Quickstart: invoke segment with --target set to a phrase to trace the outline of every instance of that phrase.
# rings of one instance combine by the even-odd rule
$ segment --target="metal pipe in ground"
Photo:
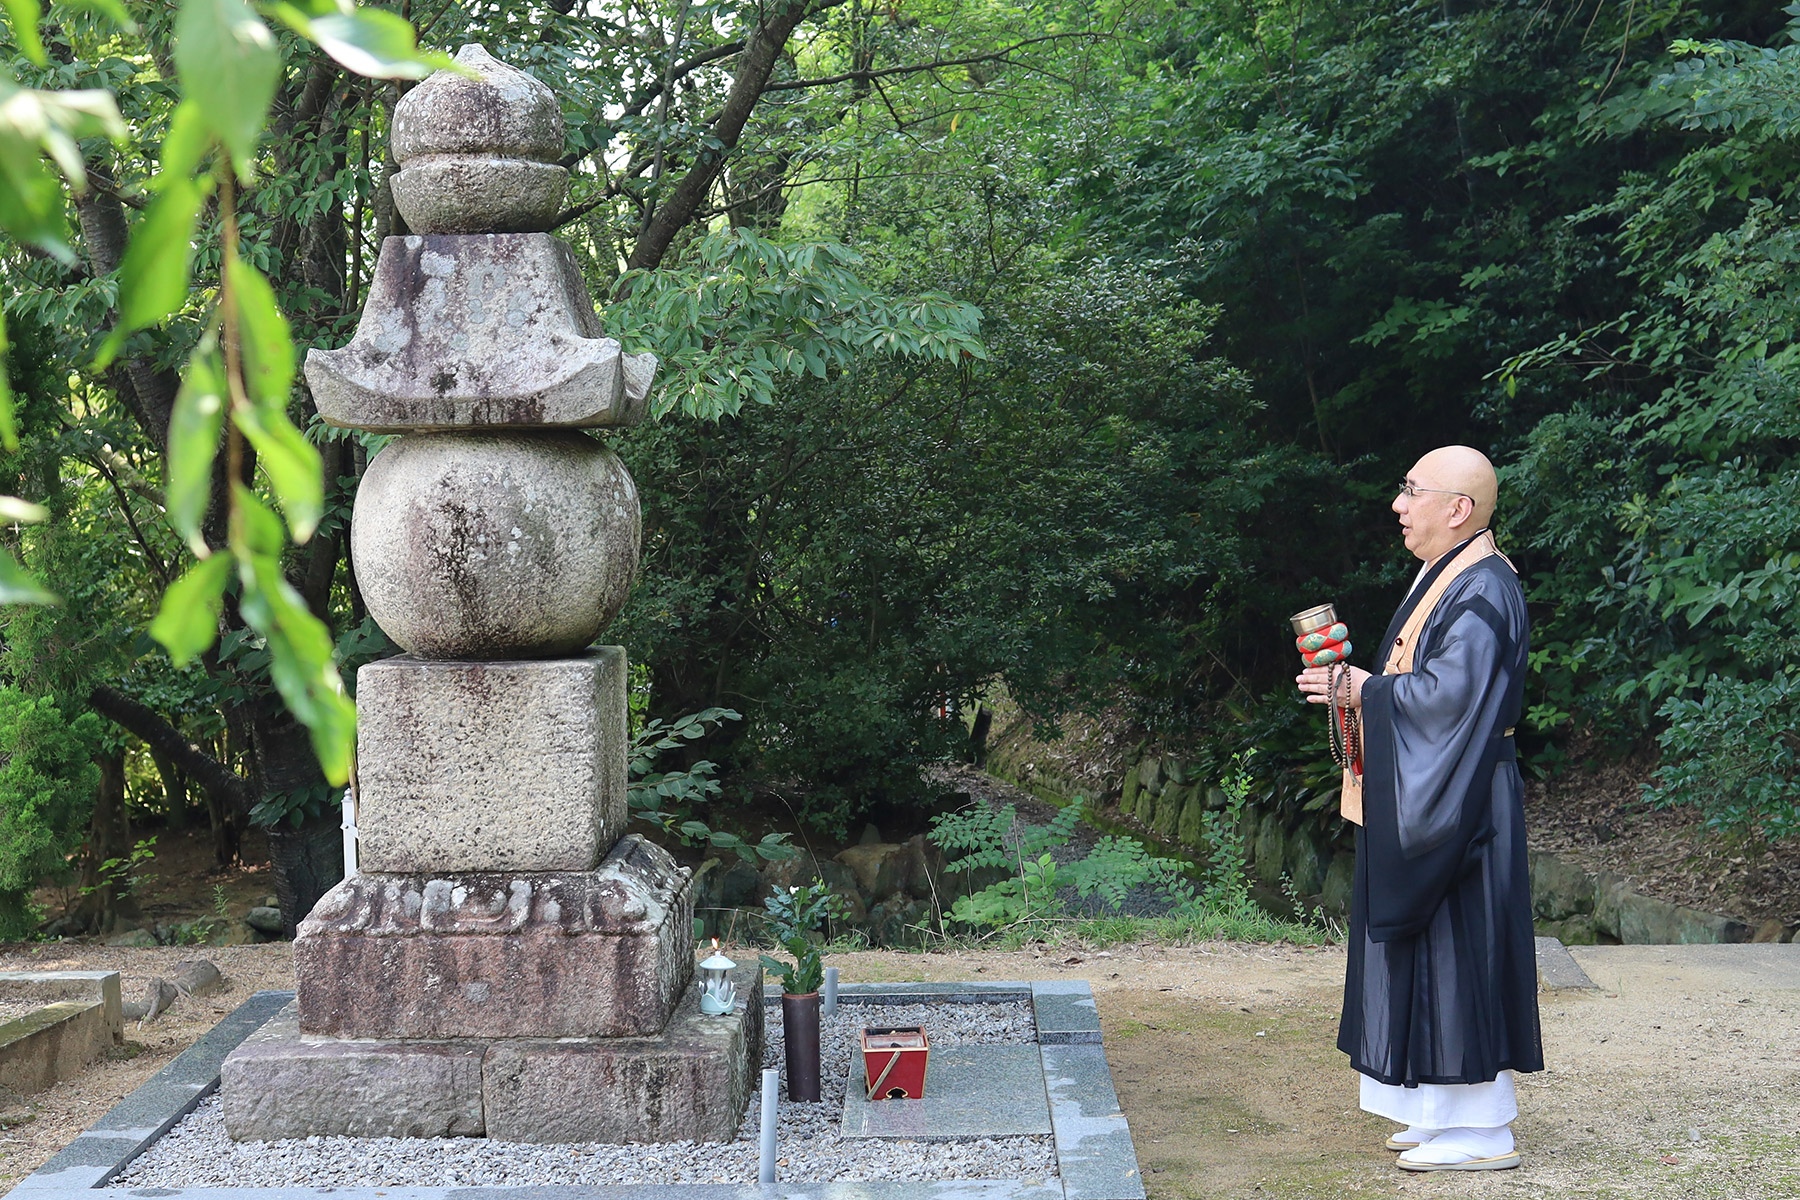
[[[821,1000],[821,1016],[827,1018],[833,1016],[837,1010],[839,969],[835,967],[825,967],[824,972],[824,982]]]
[[[776,1180],[777,1113],[779,1091],[779,1071],[774,1069],[765,1069],[762,1073],[762,1090],[760,1119],[759,1184],[773,1184]]]

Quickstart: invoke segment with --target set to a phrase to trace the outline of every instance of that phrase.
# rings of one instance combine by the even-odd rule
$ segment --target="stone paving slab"
[[[1027,981],[984,981],[971,983],[875,983],[843,984],[838,987],[839,1003],[875,1005],[900,1005],[946,1003],[1016,1003],[1032,999],[1032,984]],[[779,984],[764,986],[764,1004],[778,1003],[782,994]]]
[[[118,1173],[132,1158],[167,1131],[217,1087],[223,1059],[245,1039],[294,999],[294,993],[266,991],[256,993],[117,1105],[37,1171],[16,1185],[13,1192],[96,1188]]]
[[[1685,980],[1711,991],[1727,991],[1743,985],[1783,989],[1800,989],[1800,943],[1747,943],[1743,944],[1715,944],[1583,946],[1569,947],[1572,957],[1600,986],[1608,986],[1607,971],[1609,963],[1637,965],[1667,963],[1671,980]]]
[[[1596,985],[1571,955],[1567,947],[1556,937],[1536,937],[1536,960],[1540,986],[1548,991],[1598,989]]]
[[[1102,1040],[1097,1008],[1090,985],[1086,980],[1033,981],[1031,988],[1034,1015],[1040,1044],[1099,1044]]]
[[[845,1138],[885,1138],[930,1141],[1052,1133],[1051,1118],[1045,1090],[1044,1068],[1036,1045],[973,1045],[931,1049],[923,1099],[868,1100],[863,1085],[866,1076],[861,1050],[852,1053],[841,1128]]]
[[[1145,1191],[1129,1128],[1118,1101],[1102,1046],[1097,1045],[1043,1045],[1040,1050],[1050,1105],[1057,1158],[1067,1200],[1144,1200]]]
[[[878,1181],[827,1183],[778,1183],[773,1185],[677,1184],[639,1184],[592,1187],[573,1185],[546,1185],[507,1187],[385,1187],[374,1189],[334,1187],[117,1189],[119,1197],[153,1197],[159,1200],[314,1200],[327,1195],[339,1200],[596,1200],[601,1196],[608,1200],[1064,1200],[1063,1189],[1054,1181],[952,1180],[948,1181]],[[32,1200],[49,1200],[60,1194],[95,1200],[91,1192],[59,1192],[53,1188],[32,1189]]]

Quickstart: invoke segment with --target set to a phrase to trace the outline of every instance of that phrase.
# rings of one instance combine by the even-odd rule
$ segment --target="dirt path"
[[[1356,1109],[1354,1078],[1334,1047],[1342,950],[1208,945],[1191,947],[1041,947],[1014,952],[866,953],[833,956],[846,981],[1085,978],[1095,987],[1117,1088],[1134,1133],[1151,1200],[1239,1200],[1339,1195],[1772,1200],[1800,1196],[1800,952],[1783,979],[1736,969],[1717,952],[1787,952],[1787,947],[1612,947],[1583,951],[1581,960],[1603,991],[1544,995],[1541,1006],[1550,1071],[1523,1079],[1518,1133],[1526,1164],[1516,1172],[1405,1177],[1378,1144],[1392,1126]],[[0,1130],[0,1187],[30,1171],[254,989],[291,986],[291,948],[274,944],[212,951],[230,981],[227,989],[129,1036],[145,1048],[132,1060],[106,1063],[33,1100],[35,1120]],[[115,968],[127,972],[127,993],[184,954],[173,950],[92,949],[78,952],[0,953],[0,969],[43,969],[55,965]]]

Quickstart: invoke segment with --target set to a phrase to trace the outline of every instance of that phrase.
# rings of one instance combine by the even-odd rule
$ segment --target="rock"
[[[252,929],[262,933],[279,936],[283,931],[284,926],[278,906],[257,906],[248,910],[244,917],[244,923]]]
[[[1760,923],[1756,928],[1750,940],[1755,943],[1779,943],[1788,941],[1791,936],[1787,926],[1779,919],[1771,918]]]
[[[1186,793],[1177,824],[1176,837],[1180,844],[1191,849],[1202,849],[1205,844],[1205,804],[1202,794],[1203,788],[1197,784]]]
[[[369,613],[392,640],[414,654],[441,659],[536,658],[574,654],[585,648],[623,607],[635,575],[641,535],[638,491],[623,464],[609,448],[576,430],[532,432],[414,434],[391,443],[370,462],[357,493],[351,531],[352,557]]]
[[[1165,778],[1161,758],[1155,755],[1146,757],[1137,765],[1141,790],[1154,794],[1160,791]]]
[[[1325,874],[1329,863],[1329,856],[1320,846],[1314,837],[1303,830],[1296,832],[1288,842],[1286,866],[1295,893],[1305,898],[1322,894]]]
[[[870,822],[865,824],[858,838],[857,845],[869,845],[883,843],[885,839],[879,829],[874,823]]]
[[[937,893],[937,881],[943,870],[944,858],[942,851],[923,834],[916,834],[902,844],[906,852],[903,862],[904,876],[901,887],[908,894],[918,899],[929,900]]]
[[[370,287],[370,301],[350,342],[339,350],[311,349],[305,360],[305,374],[323,420],[335,426],[381,432],[557,427],[627,427],[645,419],[657,361],[650,355],[624,355],[618,342],[604,335],[578,264],[567,246],[547,233],[497,236],[397,236],[384,239]]]
[[[1206,806],[1210,809],[1222,810],[1228,807],[1229,797],[1223,789],[1215,785],[1205,788],[1205,798]]]
[[[1755,931],[1743,922],[1632,893],[1625,893],[1620,902],[1620,940],[1627,944],[1695,944],[1740,943],[1749,941]]]
[[[877,946],[917,946],[927,939],[928,933],[915,928],[930,915],[932,910],[926,902],[900,895],[891,897],[873,906],[869,911],[865,929],[871,943]]]
[[[1165,759],[1164,768],[1169,782],[1179,786],[1188,783],[1186,764],[1177,758],[1170,757]]]
[[[788,859],[774,860],[765,863],[762,869],[762,886],[759,894],[758,903],[775,890],[808,884],[822,877],[820,864],[811,851],[802,847],[796,847],[796,853]]]
[[[760,907],[763,899],[768,893],[763,889],[761,873],[749,863],[739,859],[726,866],[718,875],[717,890],[718,903],[725,907]]]
[[[1320,906],[1329,914],[1337,916],[1348,916],[1354,883],[1354,852],[1340,852],[1332,857],[1326,870],[1320,893]]]
[[[1254,866],[1257,878],[1266,885],[1272,887],[1279,886],[1285,865],[1285,838],[1282,823],[1278,815],[1272,812],[1264,815],[1257,825]]]
[[[1578,914],[1594,912],[1596,897],[1594,880],[1578,867],[1541,851],[1528,851],[1534,913],[1547,920],[1558,921]]]
[[[565,130],[559,104],[550,89],[526,73],[495,60],[481,46],[464,45],[455,62],[475,78],[447,70],[437,72],[406,94],[394,108],[390,147],[402,169],[391,180],[395,203],[411,228],[422,233],[492,234],[548,229],[553,224],[568,184],[568,172],[555,164],[562,151]]]
[[[1620,935],[1623,898],[1631,894],[1630,889],[1622,877],[1613,872],[1603,870],[1593,876],[1595,895],[1593,913],[1597,929],[1611,938],[1622,940]]]
[[[880,899],[902,891],[908,874],[907,851],[903,845],[892,843],[870,843],[848,847],[835,856],[837,861],[847,866],[854,872],[858,887],[863,894],[874,899]]]
[[[1538,936],[1555,937],[1565,945],[1593,945],[1599,942],[1599,931],[1592,914],[1577,914],[1561,920],[1540,920],[1535,923],[1535,931]]]
[[[622,837],[596,871],[581,873],[360,874],[335,886],[300,924],[294,952],[301,1029],[308,1034],[373,1038],[645,1036],[660,1031],[692,971],[693,917],[689,874],[662,849],[634,834]],[[529,1003],[518,1003],[522,982],[529,986]]]
[[[408,655],[365,665],[358,673],[358,753],[361,867],[368,872],[505,871],[591,871],[626,827],[626,661],[622,647],[601,647],[580,658],[543,661],[435,662]]]
[[[290,1004],[229,1054],[221,1068],[220,1089],[226,1129],[239,1142],[322,1136],[420,1138],[481,1136],[485,1131],[482,1101],[482,1064],[488,1043],[477,1041],[459,1042],[333,1041],[303,1037],[298,1027],[297,1004]]]
[[[1187,795],[1186,790],[1170,781],[1157,797],[1151,824],[1154,834],[1165,843],[1175,842],[1182,807]]]
[[[141,928],[127,931],[106,939],[106,945],[116,947],[153,947],[161,944],[153,932]]]
[[[1252,866],[1256,863],[1257,844],[1260,820],[1255,810],[1247,806],[1240,811],[1235,831],[1238,842],[1243,852],[1246,864]]]
[[[1134,816],[1141,787],[1137,770],[1134,768],[1127,771],[1121,786],[1119,805],[1121,812]]]

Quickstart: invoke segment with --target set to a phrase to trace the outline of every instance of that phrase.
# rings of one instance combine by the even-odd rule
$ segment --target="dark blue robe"
[[[1455,578],[1420,632],[1410,673],[1373,676],[1362,687],[1364,823],[1357,831],[1345,996],[1338,1044],[1358,1071],[1389,1085],[1480,1083],[1493,1080],[1501,1070],[1536,1071],[1543,1067],[1521,780],[1508,730],[1520,719],[1529,637],[1524,593],[1513,570],[1499,556],[1489,556]],[[1380,646],[1383,662],[1414,607],[1462,546],[1441,556],[1395,616]]]

